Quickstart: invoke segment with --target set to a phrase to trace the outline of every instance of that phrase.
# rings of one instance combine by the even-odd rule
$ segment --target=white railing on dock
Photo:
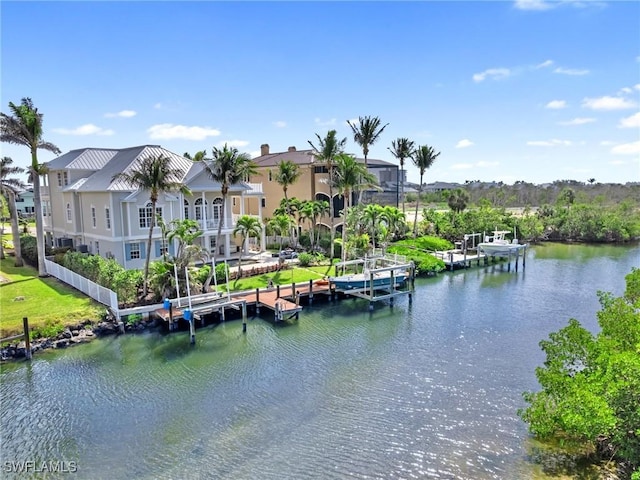
[[[70,285],[99,302],[110,307],[117,315],[118,311],[118,301],[117,294],[113,291],[94,282],[56,263],[50,260],[45,259],[45,267],[48,274]]]

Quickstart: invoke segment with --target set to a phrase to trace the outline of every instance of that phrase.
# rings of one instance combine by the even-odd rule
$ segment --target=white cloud
[[[585,98],[582,103],[582,107],[596,110],[617,110],[634,108],[637,105],[633,101],[618,97],[605,96],[598,98]]]
[[[635,85],[634,86],[633,88],[636,90],[639,90],[640,92],[640,83]]]
[[[231,140],[229,141],[224,141],[218,142],[217,146],[218,148],[222,148],[225,144],[229,147],[234,148],[240,148],[245,146],[249,144],[250,143],[249,141],[239,140]]]
[[[250,157],[251,158],[255,158],[261,156],[262,154],[260,150],[249,151],[248,153]]]
[[[516,0],[514,6],[514,7],[518,9],[523,10],[544,11],[549,9],[554,8],[553,5],[543,0]]]
[[[611,154],[629,155],[633,155],[640,154],[640,141],[622,144],[615,146],[611,149]]]
[[[600,144],[600,146],[611,146],[616,144],[615,142],[611,141],[601,141]]]
[[[608,162],[609,164],[618,166],[619,165],[625,165],[627,162],[623,160],[613,160]]]
[[[585,69],[572,69],[560,67],[559,67],[554,70],[554,74],[555,73],[574,76],[581,76],[586,75],[590,73],[589,70]]]
[[[481,82],[488,78],[495,80],[499,80],[504,79],[508,77],[512,74],[511,70],[507,68],[491,68],[479,73],[473,74],[473,80],[476,82]]]
[[[218,136],[222,133],[218,130],[207,127],[176,125],[168,123],[151,126],[147,131],[151,139],[159,139],[163,140],[176,139],[197,140],[198,141],[204,140],[208,137]]]
[[[639,112],[629,117],[620,120],[620,124],[617,126],[620,128],[640,128],[640,112]]]
[[[594,118],[580,117],[572,119],[573,120],[558,123],[561,125],[568,126],[577,125],[581,125],[595,122],[597,120]]]
[[[155,103],[153,108],[157,110],[163,109],[163,107],[164,107],[162,103],[158,102],[156,103]]]
[[[562,109],[567,107],[567,105],[566,101],[562,100],[553,100],[548,103],[545,107],[545,108],[550,109]]]
[[[460,164],[455,164],[451,166],[451,169],[454,170],[464,170],[473,168],[473,164],[467,163],[458,163]]]
[[[328,120],[324,120],[324,121],[319,118],[316,117],[314,120],[315,124],[319,126],[334,126],[336,123],[336,119],[334,118]]]
[[[93,124],[86,124],[73,129],[60,128],[52,129],[55,133],[58,133],[64,135],[70,135],[83,136],[92,135],[109,136],[115,133],[113,130],[108,129],[104,129]]]
[[[543,62],[535,66],[534,65],[534,69],[537,69],[549,67],[553,65],[555,63],[551,60],[547,60]]]
[[[492,162],[486,161],[480,161],[478,162],[477,162],[476,166],[484,168],[490,168],[499,166],[500,163],[497,161],[490,161]]]
[[[525,145],[532,146],[552,147],[561,146],[568,146],[572,145],[572,141],[564,140],[553,139],[548,141],[527,141]]]
[[[456,144],[455,148],[466,148],[471,146],[475,143],[467,139],[462,139]]]
[[[283,128],[287,126],[287,123],[284,121],[277,121],[273,123],[274,126],[278,128]]]
[[[122,111],[115,113],[106,113],[104,116],[107,118],[112,118],[116,117],[129,118],[133,117],[137,115],[137,112],[132,110],[122,110]]]

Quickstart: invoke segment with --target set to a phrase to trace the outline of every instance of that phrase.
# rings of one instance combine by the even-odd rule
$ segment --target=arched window
[[[218,197],[218,198],[214,199],[212,203],[212,214],[214,222],[216,223],[220,221],[222,217],[222,198]]]
[[[195,207],[195,219],[198,220],[202,220],[204,217],[207,202],[205,199],[203,203],[202,198],[197,198],[194,203]],[[204,205],[204,209],[203,208]]]
[[[189,203],[185,198],[184,201],[184,217],[185,219],[189,219],[190,218],[189,214],[190,208],[189,209],[190,205]]]

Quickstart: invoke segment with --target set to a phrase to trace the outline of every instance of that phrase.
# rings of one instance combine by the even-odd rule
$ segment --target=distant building
[[[17,194],[15,199],[18,215],[24,218],[30,218],[35,215],[34,196],[33,187]]]

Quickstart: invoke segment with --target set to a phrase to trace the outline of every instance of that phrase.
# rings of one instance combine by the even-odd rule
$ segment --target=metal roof
[[[298,165],[308,165],[316,163],[315,158],[313,154],[313,150],[309,149],[307,150],[299,150],[275,153],[272,153],[254,158],[253,161],[260,167],[276,167],[281,161],[288,160]],[[369,167],[395,167],[396,164],[382,160],[374,159],[367,159],[367,163]],[[355,157],[359,163],[364,163],[364,158]]]
[[[106,164],[118,151],[117,149],[106,149],[84,148],[71,151],[45,164],[51,170],[74,169],[83,170],[98,170],[104,167]]]

